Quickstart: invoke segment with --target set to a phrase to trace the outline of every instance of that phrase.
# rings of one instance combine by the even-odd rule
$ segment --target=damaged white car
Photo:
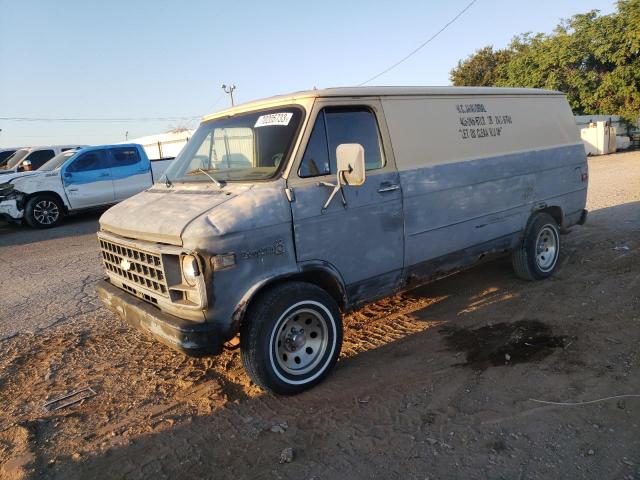
[[[82,148],[81,150],[63,152],[35,171],[10,174],[0,180],[8,179],[0,185],[0,217],[12,222],[25,222],[33,228],[48,228],[57,225],[63,216],[86,210],[112,205],[152,186],[155,178],[162,174],[169,161],[155,161],[152,165],[141,146],[136,144],[123,144]]]

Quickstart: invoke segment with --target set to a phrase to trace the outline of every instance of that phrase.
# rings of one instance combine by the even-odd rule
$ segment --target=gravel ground
[[[343,353],[334,374],[313,390],[290,399],[264,394],[244,375],[237,351],[214,358],[190,359],[124,326],[97,303],[92,287],[102,275],[95,238],[98,214],[76,217],[52,231],[35,231],[0,223],[0,275],[3,293],[0,299],[0,478],[325,478],[585,478],[640,479],[640,398],[630,397],[576,406],[562,406],[534,401],[585,401],[622,394],[640,395],[639,356],[640,316],[640,152],[590,158],[589,222],[563,238],[563,254],[558,274],[545,282],[527,283],[514,279],[508,260],[500,260],[363,308],[347,317]],[[74,389],[91,386],[97,395],[74,407],[48,413],[41,409],[46,400]]]

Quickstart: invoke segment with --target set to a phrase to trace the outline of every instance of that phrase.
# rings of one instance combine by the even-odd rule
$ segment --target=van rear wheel
[[[526,228],[522,244],[513,252],[512,259],[513,267],[517,276],[525,280],[538,280],[550,277],[556,271],[560,250],[560,234],[558,224],[548,213],[537,213],[532,216]]]
[[[329,294],[317,286],[302,282],[290,282],[271,288],[259,296],[249,309],[241,329],[241,355],[244,367],[251,379],[262,388],[278,394],[290,395],[301,392],[320,382],[330,371],[338,358],[342,344],[343,332],[341,316],[335,301]]]

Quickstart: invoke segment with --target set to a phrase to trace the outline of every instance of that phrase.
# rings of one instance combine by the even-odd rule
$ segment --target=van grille
[[[168,288],[161,256],[126,246],[120,245],[100,238],[100,244],[103,262],[105,267],[108,271],[124,280],[152,291],[158,294],[168,297]]]
[[[123,284],[122,286],[124,290],[129,292],[143,299],[148,302],[157,305],[159,301],[155,298],[143,292],[139,291],[132,287],[126,284]]]

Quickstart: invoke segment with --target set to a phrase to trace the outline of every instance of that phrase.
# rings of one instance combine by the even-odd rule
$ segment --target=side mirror
[[[338,179],[340,183],[352,186],[361,186],[365,181],[366,176],[365,169],[365,154],[363,146],[357,143],[351,143],[349,144],[340,144],[336,149],[336,159],[337,163]]]

